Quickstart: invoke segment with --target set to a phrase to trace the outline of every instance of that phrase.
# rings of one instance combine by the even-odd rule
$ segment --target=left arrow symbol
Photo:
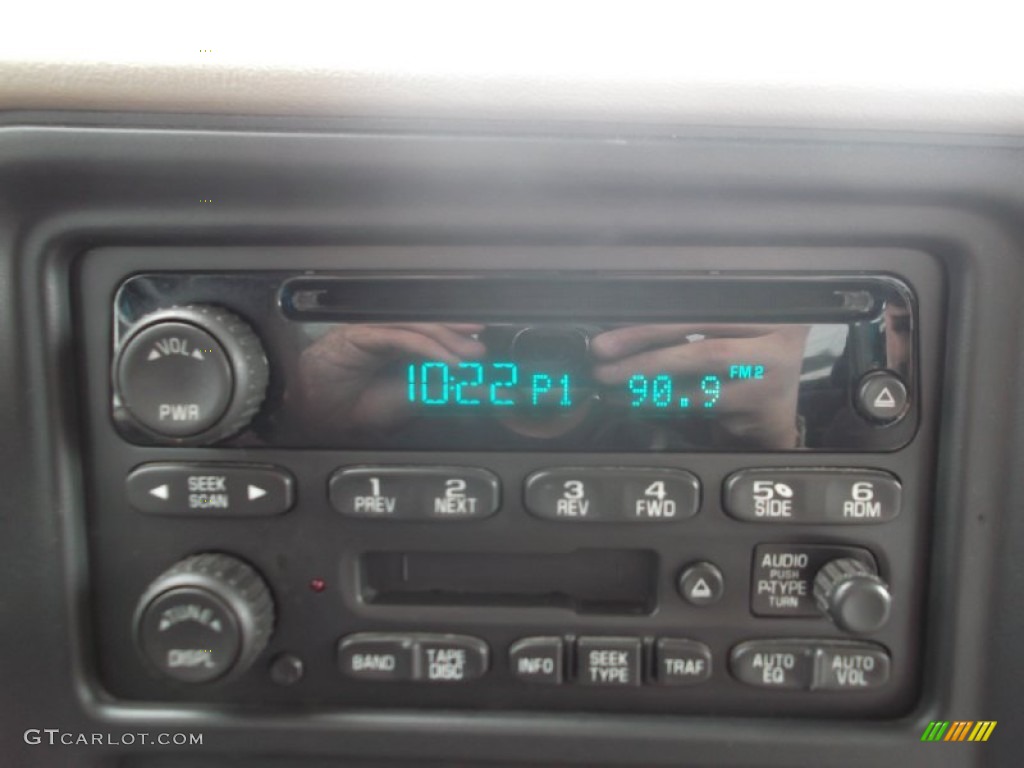
[[[150,495],[154,496],[161,499],[166,500],[169,498],[169,486],[166,484],[164,484],[149,490]]]

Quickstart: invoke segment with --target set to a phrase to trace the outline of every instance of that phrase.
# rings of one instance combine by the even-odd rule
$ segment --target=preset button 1
[[[477,468],[437,467],[390,467],[362,466],[340,469],[333,474],[329,482],[329,498],[334,509],[344,516],[375,519],[425,520],[467,520],[484,518],[494,514],[499,508],[499,480],[493,473]]]
[[[537,471],[528,477],[525,486],[525,504],[530,513],[537,517],[551,520],[585,522],[673,522],[694,516],[698,511],[700,500],[699,480],[691,473],[680,469],[662,468],[637,468],[577,467]]]

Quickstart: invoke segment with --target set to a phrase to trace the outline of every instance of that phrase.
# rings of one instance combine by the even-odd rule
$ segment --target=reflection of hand
[[[407,396],[407,375],[405,369],[393,364],[406,360],[432,360],[455,364],[464,359],[480,357],[485,351],[483,344],[471,337],[482,330],[482,326],[470,324],[409,323],[384,325],[364,324],[342,325],[334,328],[302,353],[299,361],[298,392],[302,410],[308,419],[327,423],[336,430],[391,427],[410,418],[413,412]]]
[[[591,350],[595,360],[594,376],[601,383],[612,386],[624,386],[637,373],[650,377],[665,374],[674,377],[688,377],[698,380],[708,374],[718,376],[723,385],[716,408],[716,427],[754,446],[765,448],[790,448],[798,446],[797,399],[804,349],[809,327],[804,325],[753,326],[736,324],[672,325],[659,324],[625,327],[601,334],[592,339]],[[764,365],[766,373],[762,380],[729,379],[730,365]]]

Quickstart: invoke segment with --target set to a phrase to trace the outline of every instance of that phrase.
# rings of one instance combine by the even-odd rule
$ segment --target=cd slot
[[[565,553],[372,552],[363,554],[360,559],[362,599],[368,604],[385,605],[559,608],[582,614],[627,615],[651,614],[656,606],[658,559],[654,551],[618,549],[581,549]]]
[[[280,289],[279,303],[286,317],[299,321],[374,322],[421,321],[516,322],[528,316],[532,321],[599,320],[604,323],[660,319],[714,321],[854,322],[875,316],[894,287],[882,280],[720,277],[671,274],[646,277],[627,275],[605,277],[553,274],[489,276],[471,275],[362,275],[297,277],[286,281]]]

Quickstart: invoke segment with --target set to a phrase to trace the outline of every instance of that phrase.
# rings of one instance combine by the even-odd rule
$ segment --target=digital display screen
[[[879,450],[904,445],[915,429],[915,417],[883,428],[865,418],[856,401],[861,383],[873,372],[890,371],[913,388],[913,314],[909,287],[890,277],[819,277],[698,274],[426,273],[257,272],[250,275],[210,273],[136,275],[125,282],[117,298],[116,327],[123,336],[146,314],[166,305],[203,302],[225,307],[250,323],[266,351],[271,373],[265,403],[249,428],[224,444],[248,447],[317,448],[354,451],[671,452],[708,451]]]
[[[431,434],[442,441],[463,434],[502,434],[507,440],[538,441],[605,439],[608,432],[619,433],[623,443],[634,439],[638,428],[649,439],[681,446],[692,440],[747,441],[751,446],[796,447],[803,438],[797,408],[802,378],[828,377],[847,343],[848,326],[840,324],[646,324],[597,326],[585,324],[363,323],[333,325],[301,354],[298,365],[302,402],[308,406],[318,430],[333,424],[334,434]]]

